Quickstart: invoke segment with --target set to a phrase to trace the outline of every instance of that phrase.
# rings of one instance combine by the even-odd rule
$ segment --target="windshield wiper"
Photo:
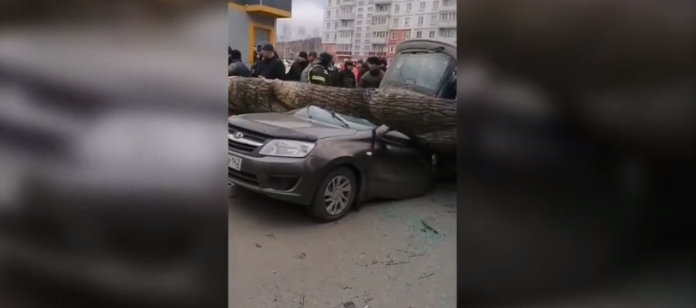
[[[343,119],[334,112],[329,113],[331,114],[332,118],[336,120],[345,128],[349,128],[349,124]]]

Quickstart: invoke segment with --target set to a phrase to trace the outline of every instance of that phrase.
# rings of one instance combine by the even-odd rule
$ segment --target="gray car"
[[[303,205],[311,218],[321,222],[335,221],[345,216],[353,206],[358,207],[362,201],[375,198],[386,199],[403,199],[425,194],[432,185],[437,164],[436,156],[418,147],[405,135],[371,123],[366,120],[331,112],[315,106],[309,106],[284,113],[262,113],[238,115],[229,118],[228,145],[228,178],[230,183],[283,201]]]

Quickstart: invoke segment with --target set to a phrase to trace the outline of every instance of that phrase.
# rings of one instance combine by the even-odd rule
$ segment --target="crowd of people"
[[[228,47],[228,76],[255,77],[262,77],[268,79],[276,79],[309,83],[327,86],[354,88],[358,87],[367,88],[378,88],[387,69],[387,61],[378,57],[370,57],[363,61],[362,59],[355,62],[347,59],[340,68],[335,65],[333,54],[326,52],[300,52],[297,58],[287,71],[284,63],[280,58],[272,44],[267,43],[261,46],[259,54],[255,52],[255,61],[249,69],[243,60],[239,50]]]

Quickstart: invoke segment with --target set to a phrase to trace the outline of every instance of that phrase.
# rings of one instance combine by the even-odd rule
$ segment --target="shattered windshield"
[[[342,120],[337,119],[328,111],[322,108],[314,106],[308,106],[308,107],[292,110],[288,112],[294,116],[311,121],[314,121],[333,126],[338,126],[342,127],[344,126],[341,120],[347,124],[348,128],[359,130],[370,130],[377,126],[364,119],[351,116],[339,113],[333,113]]]
[[[384,87],[394,85],[411,89],[427,95],[436,95],[440,93],[443,87],[444,82],[448,80],[456,67],[456,61],[448,55],[443,53],[425,52],[423,53],[403,53],[396,55],[383,79],[382,83],[379,87]]]

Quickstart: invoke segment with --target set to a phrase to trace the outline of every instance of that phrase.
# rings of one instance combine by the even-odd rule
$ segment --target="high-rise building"
[[[325,0],[324,22],[322,28],[322,46],[324,50],[331,52],[336,56],[337,62],[349,58],[356,59],[374,56],[386,57],[389,61],[394,55],[396,46],[403,41],[414,38],[419,38],[439,40],[456,43],[457,24],[456,19],[456,0]]]

